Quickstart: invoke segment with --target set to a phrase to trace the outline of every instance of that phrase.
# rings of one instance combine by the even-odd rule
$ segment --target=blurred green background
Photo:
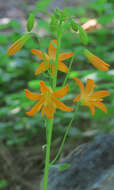
[[[8,47],[20,37],[26,30],[26,23],[29,13],[34,9],[36,14],[36,18],[34,30],[41,38],[42,46],[45,52],[46,52],[51,39],[55,39],[55,33],[50,32],[50,18],[45,13],[41,13],[40,10],[48,11],[48,13],[52,14],[56,7],[63,8],[65,5],[68,11],[78,23],[83,24],[91,19],[96,19],[98,23],[97,28],[90,32],[88,32],[89,44],[87,47],[89,50],[109,64],[111,69],[107,72],[99,71],[91,65],[81,53],[82,44],[76,33],[68,30],[69,28],[68,24],[65,25],[66,29],[63,35],[62,42],[61,52],[67,52],[72,51],[76,53],[72,68],[71,77],[79,77],[84,83],[88,77],[95,79],[99,89],[104,89],[109,91],[111,95],[104,100],[105,104],[108,109],[108,113],[106,114],[96,108],[95,116],[91,116],[90,111],[85,107],[80,107],[77,117],[73,123],[65,147],[68,152],[77,145],[83,142],[87,142],[100,133],[108,133],[114,131],[114,55],[114,28],[114,2],[110,0],[104,0],[72,1],[68,0],[60,1],[30,1],[21,1],[16,2],[11,0],[8,5],[8,1],[4,2],[0,1],[1,6],[0,19],[0,141],[6,146],[10,148],[13,147],[20,147],[36,145],[39,146],[41,152],[41,147],[45,142],[45,128],[44,121],[39,113],[32,117],[27,117],[26,114],[27,109],[31,107],[34,103],[26,98],[24,94],[24,89],[28,89],[34,92],[39,92],[39,80],[43,79],[43,75],[35,76],[34,73],[40,61],[29,51],[33,48],[39,49],[39,45],[35,39],[31,39],[25,44],[24,48],[15,55],[10,57],[7,54]],[[66,113],[59,110],[55,115],[53,137],[53,146],[59,147],[60,143],[65,131],[65,128],[72,117],[74,113]],[[75,85],[74,81],[69,80],[70,88],[70,93],[62,99],[67,105],[72,106],[72,100],[79,91],[78,87]],[[58,84],[60,86],[65,77],[65,73],[58,72]],[[65,62],[69,65],[69,60]]]

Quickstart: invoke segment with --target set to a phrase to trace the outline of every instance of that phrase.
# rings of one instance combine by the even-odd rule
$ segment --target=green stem
[[[62,30],[61,32],[62,28],[62,21],[61,21],[58,26],[57,37],[57,45],[56,54],[55,67],[55,71],[53,81],[53,88],[55,91],[56,87],[57,78],[58,64],[58,60],[60,49],[61,44],[61,40],[62,34],[61,36]]]
[[[47,126],[46,135],[47,144],[46,149],[46,155],[45,164],[44,175],[43,186],[43,190],[47,190],[48,180],[49,167],[50,163],[49,165],[50,159],[50,155],[51,141],[52,133],[53,123],[53,119],[47,119],[47,124],[46,128]]]
[[[49,120],[51,119],[47,119],[47,127],[46,134],[47,142],[46,153],[45,166],[44,175],[43,190],[47,190],[48,180],[48,176],[50,164],[50,155],[51,139],[52,133],[53,123],[53,119]],[[55,73],[53,79],[53,89],[57,88],[56,87],[57,76],[58,64],[58,60],[60,48],[61,40],[61,24],[62,24],[61,21],[59,25],[60,25],[58,28],[59,28],[57,34],[57,48],[56,53],[55,68]]]
[[[69,123],[69,124],[66,129],[65,134],[64,136],[61,144],[58,152],[55,158],[54,159],[53,161],[52,159],[51,165],[53,165],[59,157],[62,151],[66,138],[68,134],[70,128],[74,119],[75,119],[76,115],[76,114],[78,111],[79,107],[79,103],[78,103],[73,116],[70,122]]]
[[[75,56],[76,55],[74,55],[71,60],[69,65],[68,72],[66,75],[65,79],[63,83],[63,85],[64,87],[66,83],[69,76],[70,71],[72,66],[73,60]]]

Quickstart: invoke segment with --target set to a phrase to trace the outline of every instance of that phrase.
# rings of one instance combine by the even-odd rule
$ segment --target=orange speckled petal
[[[44,108],[47,118],[52,119],[54,115],[55,111],[54,107],[52,106],[48,107],[50,106],[45,106],[45,108]]]
[[[59,56],[59,61],[62,61],[67,59],[75,55],[74,54],[73,52],[69,53],[61,53]]]
[[[28,90],[27,89],[23,90],[25,91],[25,94],[28,99],[33,100],[38,100],[42,97],[41,96],[40,94],[34,94]]]
[[[77,95],[73,100],[73,102],[79,102],[80,100],[81,95]]]
[[[93,98],[97,99],[107,96],[111,95],[110,94],[109,92],[104,90],[99,90],[101,91],[97,91],[93,93],[90,97],[91,99],[95,99]]]
[[[101,102],[92,102],[92,104],[95,104],[93,105],[100,109],[106,113],[107,113],[107,109],[105,105]]]
[[[41,108],[44,101],[43,97],[39,102],[34,105],[32,109],[28,112],[25,113],[29,116],[31,116],[35,114],[40,111]]]
[[[46,85],[44,81],[40,81],[40,90],[42,93],[49,92],[50,92],[50,90],[47,85]]]
[[[91,111],[91,114],[94,115],[95,113],[95,109],[93,104],[88,102],[86,105],[87,106],[88,106]]]
[[[53,117],[55,110],[54,108],[51,112],[50,109],[50,108],[46,106],[43,106],[41,113],[42,117],[45,113],[46,115],[46,117],[50,119],[53,118]]]
[[[56,47],[55,48],[53,44],[52,43],[52,41],[55,45],[56,46],[57,42],[57,40],[52,40],[50,44],[49,45],[48,52],[49,58],[54,58],[55,60],[56,56]]]
[[[98,69],[104,71],[108,71],[109,67],[109,64],[106,63],[102,60],[96,56],[86,49],[84,50],[84,54],[88,59],[91,63],[92,64]]]
[[[45,107],[43,105],[41,112],[42,117],[43,116],[45,112]]]
[[[78,85],[80,89],[81,93],[84,93],[84,86],[80,79],[76,78],[73,78],[76,82]]]
[[[53,97],[53,102],[55,103],[56,107],[63,111],[68,112],[74,111],[73,110],[73,108],[71,108],[65,105],[65,104]]]
[[[36,49],[32,49],[31,52],[35,55],[42,60],[44,60],[42,51]],[[49,58],[49,56],[45,53],[44,55],[47,61]]]
[[[45,71],[50,67],[50,64],[48,62],[47,65],[43,62],[41,63],[40,64],[36,70],[35,73],[35,75],[37,75],[44,71]],[[47,67],[48,65],[48,68]]]
[[[94,84],[94,80],[90,79],[87,79],[86,88],[86,93],[88,94],[94,89],[95,85]]]
[[[58,64],[58,70],[66,73],[68,72],[68,68],[64,63],[60,62]]]
[[[58,98],[62,98],[63,97],[67,94],[69,86],[67,84],[66,86],[59,90],[54,92],[53,95]]]

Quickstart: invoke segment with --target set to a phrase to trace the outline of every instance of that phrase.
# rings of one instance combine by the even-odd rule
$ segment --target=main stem
[[[43,190],[47,190],[48,181],[48,177],[50,164],[50,155],[51,141],[52,133],[53,123],[53,119],[47,119],[46,134],[47,143],[46,148],[46,155],[45,164],[44,175],[43,186]],[[56,53],[55,68],[55,72],[53,80],[53,90],[57,89],[56,88],[57,76],[58,64],[58,60],[60,48],[61,40],[61,28],[62,22],[60,22],[57,33],[57,48]]]
[[[44,175],[43,186],[43,190],[47,190],[48,178],[49,169],[50,155],[51,140],[52,135],[53,121],[53,119],[47,119],[47,127],[46,125],[47,129],[47,133],[46,131],[47,135],[46,133],[47,138],[45,139],[47,139],[46,154],[45,164]]]
[[[57,37],[57,45],[56,54],[55,67],[55,71],[53,81],[53,88],[55,91],[56,87],[57,78],[58,66],[58,59],[60,50],[61,42],[61,38],[62,34],[61,36],[62,31],[61,33],[62,27],[62,22],[61,20],[58,26]]]

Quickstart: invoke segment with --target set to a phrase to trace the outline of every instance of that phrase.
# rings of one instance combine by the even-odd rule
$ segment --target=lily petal
[[[93,93],[90,97],[90,99],[95,99],[93,98],[97,99],[108,96],[111,94],[109,92],[104,90],[99,90],[101,91],[97,91]]]
[[[32,49],[31,52],[35,55],[42,60],[44,60],[42,51],[36,49]],[[44,55],[47,61],[49,58],[49,56],[45,53]]]
[[[58,70],[64,72],[64,73],[68,73],[68,68],[64,63],[60,62],[58,64]],[[53,63],[52,68],[52,76],[54,76],[55,72],[55,65]]]
[[[41,63],[40,64],[36,70],[35,73],[35,75],[37,75],[44,71],[45,71],[49,68],[50,68],[50,64],[48,62],[47,65],[43,62]],[[47,67],[48,65],[48,68]]]
[[[93,104],[88,102],[86,105],[87,106],[88,106],[91,111],[91,114],[94,115],[95,113],[95,109]]]
[[[107,113],[107,109],[105,105],[101,102],[94,102],[91,104],[95,104],[93,105],[100,109],[106,113]]]
[[[28,99],[33,100],[38,100],[42,97],[41,96],[40,94],[34,94],[28,90],[26,88],[25,90],[25,94]]]
[[[87,79],[86,88],[86,93],[88,94],[94,89],[95,85],[94,84],[94,80],[90,79]]]
[[[69,86],[67,84],[66,86],[59,90],[54,92],[53,95],[58,98],[62,98],[63,97],[67,94]]]
[[[52,43],[52,42],[56,44],[55,45],[57,44],[57,40],[52,40],[50,44],[49,45],[48,52],[49,58],[55,59],[56,57],[56,46],[55,48],[53,44]]]
[[[50,92],[50,90],[46,84],[44,83],[46,82],[40,81],[40,90],[42,93],[49,92]]]
[[[76,82],[78,85],[80,89],[81,93],[84,93],[84,86],[80,79],[76,78],[73,78]]]
[[[80,99],[81,95],[77,95],[73,100],[73,102],[78,102]]]
[[[64,63],[60,62],[58,64],[58,70],[66,73],[68,72],[68,68]],[[55,72],[55,65],[53,63],[52,68],[52,76],[54,76]]]
[[[69,53],[61,53],[59,56],[59,61],[62,61],[67,59],[75,55],[74,54],[73,52]]]
[[[68,68],[63,62],[59,62],[58,65],[58,70],[66,73],[68,72]]]
[[[31,116],[35,114],[40,111],[41,108],[44,101],[43,97],[39,102],[34,105],[32,109],[28,112],[25,113],[29,116]]]
[[[50,108],[46,106],[44,108],[47,118],[52,119],[55,111],[54,107],[50,112]]]
[[[53,102],[55,103],[56,107],[63,111],[69,112],[73,111],[73,108],[71,108],[65,105],[65,104],[53,97]]]

